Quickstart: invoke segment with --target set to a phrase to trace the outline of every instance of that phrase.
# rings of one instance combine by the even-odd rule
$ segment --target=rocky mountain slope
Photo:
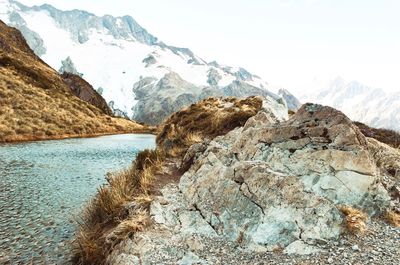
[[[0,20],[0,142],[11,141],[59,138],[71,136],[86,136],[107,133],[138,131],[146,130],[145,127],[134,122],[119,118],[113,118],[107,115],[100,109],[80,99],[71,93],[71,87],[80,90],[81,86],[76,81],[66,83],[60,75],[34,54],[19,31],[6,25]],[[84,82],[80,78],[78,82]]]
[[[314,102],[333,107],[342,111],[353,120],[362,122],[372,127],[390,129],[400,131],[400,92],[395,92],[387,93],[380,89],[369,87],[355,81],[348,82],[341,78],[336,78],[319,91],[302,97],[302,102]]]
[[[19,29],[27,39],[30,46],[42,59],[56,69],[82,75],[106,100],[108,104],[116,114],[139,120],[145,122],[155,124],[184,105],[194,102],[207,96],[225,95],[229,96],[244,95],[263,95],[267,94],[278,100],[280,96],[269,91],[274,89],[259,77],[240,67],[231,67],[212,62],[205,61],[186,48],[173,47],[165,44],[149,33],[143,28],[130,16],[118,17],[107,16],[99,17],[81,10],[61,11],[49,5],[30,7],[25,6],[13,0],[0,0],[0,19]],[[291,108],[298,108],[298,102],[286,92],[284,96]],[[161,106],[152,111],[152,105],[156,102],[163,102]],[[169,108],[161,111],[167,103]]]

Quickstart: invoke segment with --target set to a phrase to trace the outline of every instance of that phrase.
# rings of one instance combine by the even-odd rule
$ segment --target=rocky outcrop
[[[376,163],[379,168],[380,175],[382,176],[382,182],[385,188],[389,193],[392,199],[391,204],[391,208],[399,213],[400,213],[400,149],[391,147],[372,138],[367,138],[368,146],[370,152]]]
[[[156,63],[157,61],[154,55],[152,54],[150,54],[141,62],[145,63],[145,67],[148,67]]]
[[[85,101],[98,108],[106,115],[111,115],[113,114],[111,110],[102,96],[95,90],[94,90],[92,86],[78,75],[70,73],[64,72],[61,76],[64,81],[70,88],[73,94],[82,100]]]
[[[372,215],[378,214],[395,203],[395,198],[389,192],[384,180],[387,172],[382,172],[379,160],[390,151],[393,158],[386,163],[393,166],[399,153],[381,146],[370,139],[365,138],[354,124],[342,113],[332,108],[319,105],[306,104],[287,121],[265,109],[247,121],[245,125],[211,141],[195,144],[187,152],[183,160],[185,167],[189,163],[189,168],[178,183],[165,186],[151,204],[150,212],[155,224],[148,231],[137,233],[133,239],[121,243],[120,247],[109,259],[109,264],[127,264],[127,259],[134,264],[140,260],[141,264],[176,264],[188,261],[206,264],[218,261],[217,254],[205,257],[200,253],[209,246],[216,247],[215,253],[229,253],[232,259],[245,256],[247,252],[256,253],[282,249],[288,254],[308,254],[320,251],[319,244],[337,239],[341,233],[343,217],[337,207],[342,204],[362,209]]]

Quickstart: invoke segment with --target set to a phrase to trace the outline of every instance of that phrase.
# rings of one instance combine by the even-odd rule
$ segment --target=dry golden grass
[[[149,214],[144,210],[139,210],[134,216],[130,216],[129,218],[122,221],[113,229],[111,233],[106,236],[106,242],[111,245],[119,242],[127,238],[136,232],[142,231],[151,224],[151,220]]]
[[[387,222],[393,226],[396,227],[400,227],[400,213],[393,211],[387,211],[384,216]]]
[[[56,139],[68,137],[93,136],[100,134],[122,133],[148,131],[147,127],[134,122],[119,118],[115,118],[105,115],[97,108],[83,101],[69,93],[57,90],[46,90],[26,83],[11,69],[0,68],[0,142],[5,142],[29,140]]]
[[[79,221],[79,227],[75,237],[74,248],[74,262],[77,264],[103,264],[107,256],[115,245],[132,233],[142,230],[150,224],[150,218],[148,214],[148,209],[151,202],[152,187],[154,175],[162,169],[164,158],[163,153],[158,151],[144,150],[138,154],[137,158],[131,168],[117,174],[111,175],[108,179],[108,184],[100,188],[95,198],[86,207]]]
[[[366,222],[368,218],[367,214],[358,209],[348,206],[343,206],[338,207],[338,208],[345,216],[344,225],[347,230],[348,231],[353,234],[357,234],[362,235],[366,232],[367,228],[365,221]]]
[[[160,132],[157,137],[157,143],[169,156],[176,157],[182,155],[192,144],[200,142],[205,138],[213,138],[219,135],[223,135],[236,127],[243,126],[246,121],[257,113],[262,107],[262,99],[258,97],[249,97],[244,99],[230,98],[209,98],[198,102],[173,114],[160,125]]]
[[[204,138],[201,133],[197,132],[195,133],[189,133],[185,136],[185,140],[184,141],[189,144],[191,145],[196,143],[200,143],[203,142]]]

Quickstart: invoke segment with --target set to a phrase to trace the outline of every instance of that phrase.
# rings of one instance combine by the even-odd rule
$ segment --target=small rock
[[[359,246],[357,244],[352,246],[352,250],[357,251],[359,251]]]

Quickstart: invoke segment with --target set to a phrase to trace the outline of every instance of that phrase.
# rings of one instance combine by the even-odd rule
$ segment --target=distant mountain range
[[[226,66],[215,62],[207,62],[188,49],[170,46],[160,41],[141,26],[130,16],[116,17],[108,15],[100,17],[82,10],[62,11],[46,4],[41,6],[28,7],[14,0],[0,0],[0,18],[8,24],[20,30],[35,53],[51,66],[59,71],[82,75],[104,97],[114,113],[148,123],[156,124],[171,113],[189,104],[209,96],[238,96],[259,95],[266,96],[285,103],[292,109],[297,109],[299,105],[297,99],[286,90],[271,92],[273,88],[259,77],[242,68]]]
[[[342,78],[338,77],[324,86],[318,91],[301,97],[302,102],[313,102],[333,107],[342,111],[353,120],[362,122],[377,128],[385,128],[400,131],[400,91],[396,92],[387,93],[380,89],[370,87],[355,81],[348,82]]]

